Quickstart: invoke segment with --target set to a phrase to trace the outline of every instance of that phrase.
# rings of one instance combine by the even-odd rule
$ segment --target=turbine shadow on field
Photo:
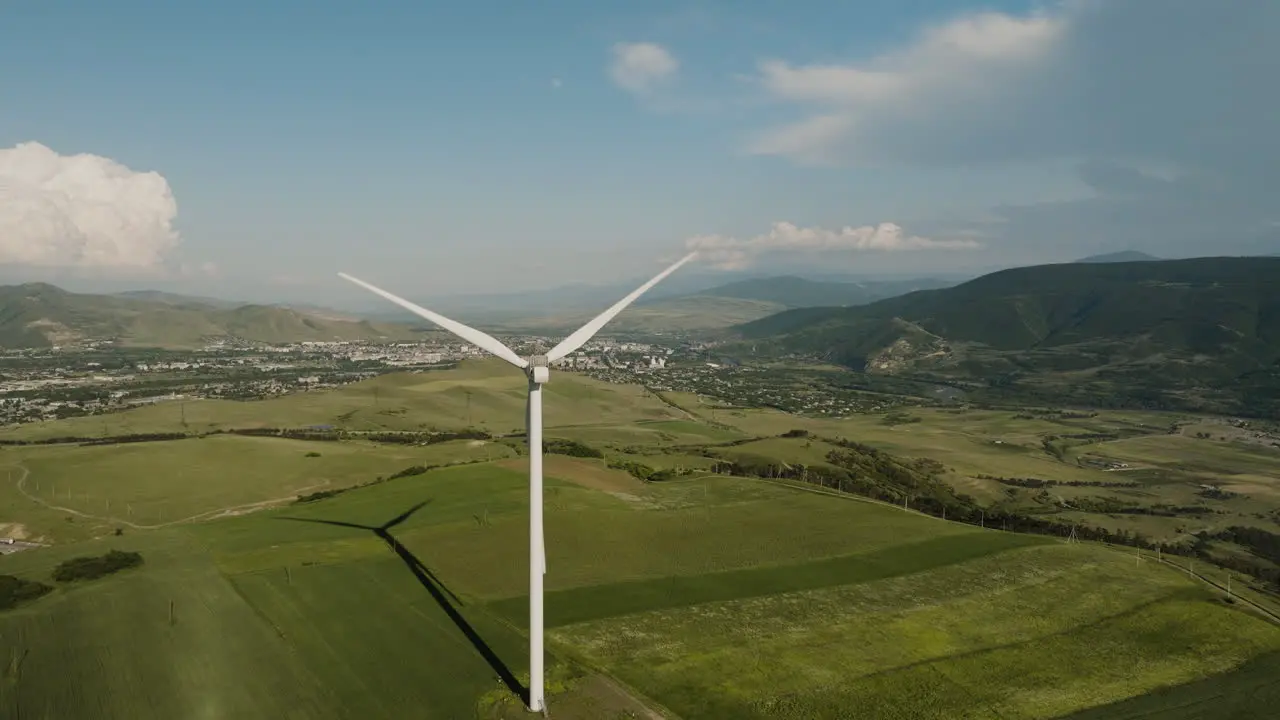
[[[425,500],[415,505],[381,526],[371,526],[343,521],[283,516],[278,519],[329,525],[373,532],[391,548],[467,639],[501,679],[511,692],[528,702],[528,689],[523,686],[507,666],[458,610],[464,604],[426,565],[392,535],[390,530],[408,519],[432,500]]]

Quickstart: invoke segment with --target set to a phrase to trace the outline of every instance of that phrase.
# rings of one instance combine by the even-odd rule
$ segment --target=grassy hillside
[[[1215,395],[1229,406],[1266,401],[1260,397],[1280,386],[1280,308],[1280,258],[1203,258],[1159,262],[1079,263],[1019,268],[990,274],[952,288],[917,292],[855,308],[793,310],[743,325],[738,330],[750,340],[773,339],[772,350],[821,356],[864,371],[921,372],[956,378],[972,378],[1007,389],[1021,382],[1025,389],[1053,394],[1055,384],[1089,392],[1081,399],[1100,400],[1117,392],[1133,397],[1175,390],[1183,403],[1211,403]]]
[[[412,326],[339,319],[282,307],[255,305],[231,307],[209,305],[175,296],[147,297],[71,293],[47,284],[34,283],[0,287],[0,347],[43,347],[89,339],[115,339],[126,345],[181,348],[198,346],[210,338],[233,336],[254,341],[283,343],[310,340],[366,340],[384,338],[408,339],[418,335]]]
[[[63,436],[100,437],[105,434],[172,432],[202,433],[237,428],[331,426],[336,429],[359,431],[455,430],[474,426],[497,434],[523,430],[527,385],[525,378],[500,359],[462,361],[456,370],[424,373],[393,373],[328,391],[295,393],[258,402],[199,400],[142,406],[107,416],[88,416],[24,424],[0,430],[0,439],[28,440]],[[669,407],[642,387],[604,383],[576,373],[556,372],[544,390],[544,418],[548,427],[580,427],[583,431],[631,434],[643,432],[648,423],[683,419],[686,415]]]

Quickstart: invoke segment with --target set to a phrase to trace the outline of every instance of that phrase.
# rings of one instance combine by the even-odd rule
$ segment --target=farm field
[[[94,717],[115,718],[232,717],[243,718],[472,717],[478,699],[493,688],[492,672],[482,657],[471,650],[449,617],[396,558],[377,555],[343,566],[295,566],[287,580],[263,574],[224,575],[190,536],[169,528],[110,544],[140,551],[147,561],[143,567],[56,593],[35,603],[0,615],[0,647],[8,669],[0,690],[0,716],[28,718]],[[48,569],[41,552],[2,558],[0,571],[38,577]],[[487,642],[509,654],[520,645],[519,636],[498,625],[483,625]],[[169,602],[174,604],[174,622],[169,621]]]
[[[1050,493],[1066,501],[1052,503],[1047,510],[1099,526],[1135,531],[1171,543],[1197,530],[1243,525],[1280,533],[1280,449],[1265,443],[1244,443],[1221,431],[1210,437],[1195,437],[1195,417],[1183,414],[1098,411],[1093,417],[1029,417],[1017,411],[910,408],[904,413],[916,421],[889,425],[884,413],[856,415],[840,420],[806,418],[769,410],[720,411],[717,421],[737,427],[747,436],[777,435],[792,429],[805,429],[817,436],[855,440],[904,457],[928,458],[941,462],[949,471],[944,477],[957,490],[994,505],[1045,510],[1044,502],[1031,499],[1037,493],[996,482],[991,476],[1092,484],[1085,487],[1055,486]],[[1071,498],[1112,498],[1138,505],[1206,506],[1221,512],[1184,516],[1072,512]],[[817,451],[828,449],[815,438],[799,440],[772,438],[727,449],[726,454],[756,452],[792,462],[818,462]],[[1208,498],[1201,493],[1205,486],[1218,487],[1237,497]],[[1043,442],[1049,436],[1062,452],[1061,459],[1047,451]],[[1105,469],[1105,463],[1125,464],[1125,468]],[[1133,484],[1137,487],[1106,487],[1102,484]]]
[[[1050,718],[1224,673],[1280,650],[1280,628],[1223,603],[1183,573],[1110,550],[948,523],[879,504],[821,495],[736,477],[643,484],[584,459],[549,463],[548,608],[555,678],[551,706],[597,707],[580,696],[599,673],[617,678],[636,700],[683,717],[837,717],[841,707],[869,708],[867,716]],[[519,706],[500,679],[524,673],[523,615],[527,546],[524,476],[487,463],[448,468],[358,489],[325,501],[0,557],[0,572],[39,580],[59,558],[115,547],[142,551],[145,566],[67,589],[0,616],[5,656],[24,658],[4,686],[6,706],[63,717],[106,707],[108,716],[186,716],[226,709],[241,717],[400,717],[424,707],[427,717],[497,717]],[[407,552],[399,557],[373,530],[411,512],[389,530]],[[74,652],[72,638],[95,638],[91,654]],[[158,663],[177,651],[202,662]],[[61,693],[65,681],[79,678],[77,693]],[[177,621],[168,624],[168,601],[175,601]],[[917,687],[909,706],[894,700]],[[266,697],[279,684],[290,692]]]
[[[512,457],[517,451],[502,443],[463,440],[422,447],[351,442],[309,442],[279,438],[215,435],[183,440],[91,446],[41,446],[11,447],[0,450],[0,470],[9,479],[0,490],[5,507],[21,512],[20,520],[31,538],[82,539],[106,534],[116,528],[147,529],[252,510],[264,505],[287,502],[304,493],[345,488],[417,465],[433,465]],[[11,520],[0,510],[0,522]]]
[[[553,636],[684,715],[701,718],[842,718],[856,707],[860,718],[943,718],[966,717],[1051,718],[1076,710],[1083,704],[1108,701],[1198,679],[1205,672],[1225,672],[1270,649],[1280,638],[1280,630],[1264,621],[1214,607],[1207,593],[1161,567],[1135,569],[1118,554],[1090,547],[1056,545],[1027,548],[940,567],[936,570],[830,588],[637,613],[558,627]],[[1084,588],[1111,588],[1105,594]]]
[[[900,410],[920,420],[890,425],[878,414],[819,421],[767,411],[724,410],[709,424],[636,388],[605,386],[565,373],[557,403],[591,402],[605,422],[556,424],[547,436],[580,440],[606,457],[546,457],[548,703],[560,718],[841,718],[989,718],[1246,717],[1269,710],[1280,695],[1280,628],[1245,600],[1276,608],[1275,599],[1237,576],[1234,603],[1224,602],[1222,568],[1166,556],[979,527],[814,487],[709,473],[715,460],[823,465],[839,438],[943,464],[942,480],[993,504],[1030,508],[1044,502],[1033,489],[1003,485],[988,476],[1107,482],[1130,477],[1139,487],[1052,486],[1050,492],[1076,502],[1099,494],[1141,502],[1206,502],[1221,511],[1203,522],[1240,523],[1264,506],[1257,490],[1217,501],[1195,495],[1201,483],[1273,483],[1269,448],[1167,431],[1176,418],[1135,414],[1049,419],[1005,411]],[[56,585],[53,593],[0,614],[0,717],[522,718],[518,695],[527,679],[528,506],[526,464],[518,438],[414,446],[355,439],[324,442],[219,434],[180,440],[112,445],[26,445],[0,448],[7,479],[0,475],[0,531],[48,540],[47,548],[0,556],[0,574]],[[468,370],[388,377],[335,392],[350,400],[377,386],[379,406],[416,408],[413,398],[470,390],[473,414],[484,394],[498,405],[505,396]],[[49,579],[59,561],[112,549],[139,551],[146,563],[103,579],[63,584]],[[346,399],[299,395],[324,413],[281,415],[262,426],[340,425]],[[1117,515],[1040,505],[1056,515],[1091,522],[1148,523],[1153,535],[1186,518]],[[642,482],[621,461],[687,471],[662,482]],[[450,428],[423,409],[409,409],[395,429]],[[205,420],[231,428],[269,401]],[[1075,462],[1081,456],[1107,457],[1130,466],[1113,471]],[[292,497],[318,490],[346,490],[323,500],[292,505]],[[73,420],[45,427],[46,436],[71,435]],[[386,480],[411,465],[446,467]],[[1213,687],[1232,688],[1231,702],[1217,701]],[[1059,438],[1060,458],[1043,446],[1049,435]],[[179,425],[156,423],[149,432],[174,432]],[[809,437],[777,437],[792,429],[810,430]]]

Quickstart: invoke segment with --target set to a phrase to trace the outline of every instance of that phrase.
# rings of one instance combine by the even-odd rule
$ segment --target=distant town
[[[2,351],[0,355],[0,423],[5,425],[114,412],[145,404],[200,399],[253,400],[344,385],[391,372],[420,372],[451,367],[463,359],[488,357],[476,346],[457,342],[390,343],[337,341],[266,345],[222,338],[195,350],[165,350],[122,347],[111,341],[93,341],[74,346]],[[892,406],[893,399],[869,400],[865,394],[829,388],[797,388],[778,384],[768,373],[717,354],[714,345],[677,341],[669,345],[602,339],[592,341],[556,366],[558,372],[580,372],[602,381],[645,385],[652,390],[694,392],[730,406],[769,407],[808,414],[835,416]],[[529,335],[504,337],[504,341],[524,356],[546,351],[557,339]]]

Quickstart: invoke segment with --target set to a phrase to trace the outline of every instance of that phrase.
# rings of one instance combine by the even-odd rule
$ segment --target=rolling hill
[[[1280,373],[1280,259],[1219,257],[1154,262],[1076,263],[1017,268],[993,273],[951,288],[916,292],[855,308],[813,308],[788,311],[740,326],[741,336],[776,352],[817,356],[868,372],[917,373],[1045,392],[1058,397],[1087,397],[1093,402],[1124,397],[1201,407],[1231,398],[1227,406],[1273,404]]]
[[[140,296],[100,295],[72,293],[42,282],[0,287],[0,347],[45,347],[91,339],[115,339],[124,345],[181,348],[201,345],[206,339],[231,336],[260,342],[291,342],[311,340],[366,340],[386,337],[408,339],[419,334],[413,327],[336,318],[282,307],[259,305],[229,307],[204,304],[197,300],[172,296],[158,297],[145,293]]]
[[[187,295],[156,290],[129,290],[110,294],[114,297],[179,306],[185,306],[198,305],[225,308],[234,308],[248,303],[212,297]]]

